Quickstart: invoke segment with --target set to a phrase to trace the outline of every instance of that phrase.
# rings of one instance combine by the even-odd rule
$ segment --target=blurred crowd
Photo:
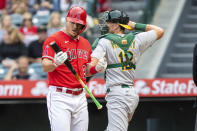
[[[56,32],[64,28],[65,18],[69,9],[74,6],[81,6],[86,10],[87,14],[87,28],[82,35],[87,38],[92,35],[92,29],[98,22],[97,18],[99,14],[107,10],[111,10],[111,0],[1,0],[0,5],[0,57],[1,67],[8,68],[8,70],[5,75],[4,80],[24,79],[28,79],[33,78],[29,74],[28,66],[36,63],[40,64],[41,60],[42,52],[42,46],[46,38]],[[25,68],[25,72],[24,69],[21,74],[21,68]],[[13,72],[18,69],[17,74]],[[22,63],[20,67],[21,60],[23,64]]]

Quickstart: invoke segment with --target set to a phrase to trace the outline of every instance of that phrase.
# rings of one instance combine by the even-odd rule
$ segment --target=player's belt
[[[133,88],[133,83],[132,81],[132,85],[127,85],[123,84],[122,83],[121,88]],[[106,93],[108,94],[110,92],[110,88],[107,88]]]
[[[81,94],[83,92],[83,88],[79,88],[71,89],[66,88],[64,91],[64,89],[60,87],[56,87],[56,92],[69,93],[67,94],[77,95]]]
[[[122,83],[121,88],[132,88],[134,86],[130,85],[127,85],[123,84]]]

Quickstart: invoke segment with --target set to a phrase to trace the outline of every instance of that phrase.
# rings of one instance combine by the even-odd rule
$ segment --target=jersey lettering
[[[113,43],[113,41],[111,41],[111,45],[113,49],[120,48],[118,45]]]
[[[76,59],[77,57],[76,49],[72,49],[71,52],[72,52],[71,55],[72,53],[71,57],[72,59]]]
[[[88,60],[88,52],[84,50],[83,51],[83,59]]]
[[[82,54],[83,56],[82,51],[81,49],[77,49],[78,57],[78,58],[82,58]]]
[[[71,52],[68,48],[66,52],[67,54],[69,62],[70,60],[71,62]]]
[[[134,40],[131,45],[130,48],[135,49],[135,40]]]
[[[88,51],[80,49],[76,49],[78,50],[74,49],[70,50],[69,47],[66,52],[67,52],[68,57],[69,61],[74,60],[72,59],[76,59],[78,58],[76,57],[81,58],[85,60],[88,61]]]

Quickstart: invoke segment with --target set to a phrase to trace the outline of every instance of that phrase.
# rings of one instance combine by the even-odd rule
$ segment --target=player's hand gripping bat
[[[102,106],[96,99],[85,84],[84,83],[76,72],[75,70],[70,63],[68,59],[63,63],[68,67],[68,68],[75,76],[80,83],[92,99],[96,105],[98,109],[102,109]],[[55,42],[51,42],[50,45],[55,52],[57,53],[61,51],[57,44]]]

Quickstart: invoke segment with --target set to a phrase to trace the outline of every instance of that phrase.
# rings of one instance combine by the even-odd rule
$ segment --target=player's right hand
[[[54,60],[54,64],[56,67],[63,64],[66,60],[68,57],[66,52],[64,52],[60,51],[59,53],[55,54]]]

